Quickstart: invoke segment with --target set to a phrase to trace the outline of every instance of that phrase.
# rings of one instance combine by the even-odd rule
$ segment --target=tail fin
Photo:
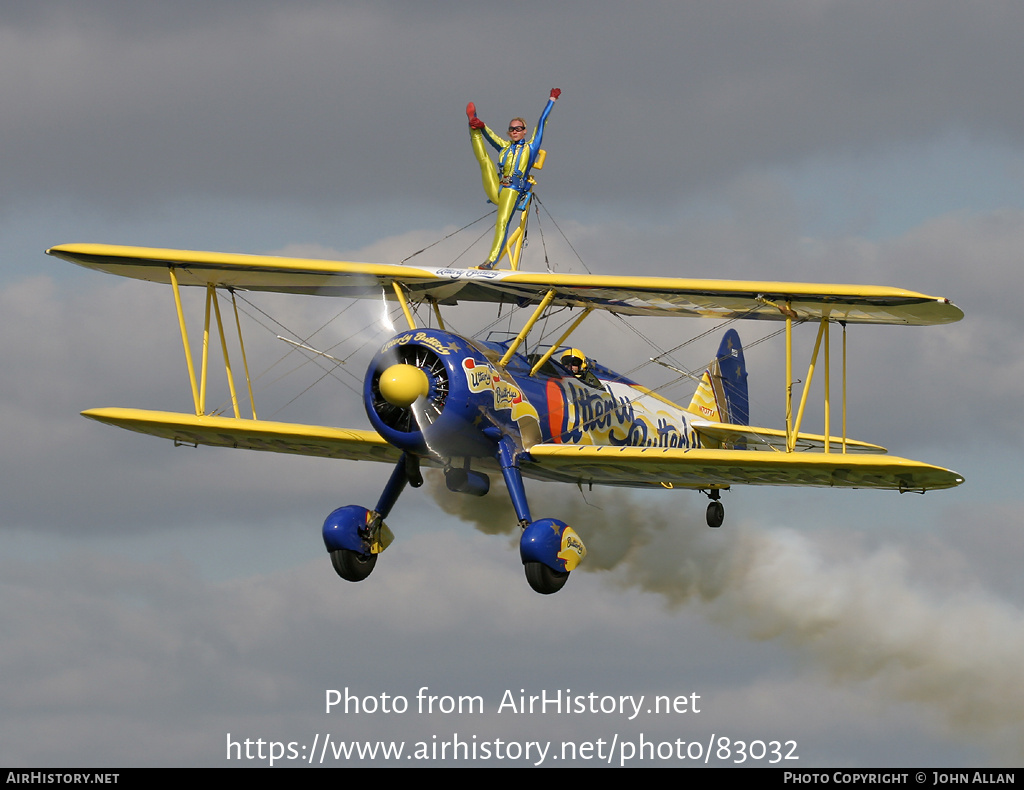
[[[729,329],[723,337],[716,358],[705,372],[700,384],[687,410],[710,421],[749,426],[749,406],[746,368],[741,344],[738,334],[734,329]]]

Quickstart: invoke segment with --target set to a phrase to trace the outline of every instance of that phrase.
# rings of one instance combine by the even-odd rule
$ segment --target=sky
[[[1024,597],[1019,406],[1024,380],[1021,311],[1012,295],[1024,246],[1024,106],[1018,100],[1024,6],[997,0],[760,0],[481,4],[422,2],[54,0],[0,6],[0,227],[6,247],[0,274],[2,509],[0,513],[0,764],[15,766],[261,766],[304,764],[323,743],[403,743],[402,758],[326,756],[324,765],[452,765],[451,742],[465,744],[457,765],[778,765],[784,767],[1014,766],[1024,762]],[[963,474],[964,486],[922,496],[886,492],[737,488],[725,494],[726,526],[708,530],[703,495],[528,484],[532,512],[567,519],[591,552],[557,596],[537,596],[526,586],[503,485],[479,501],[447,493],[436,478],[402,496],[388,521],[397,538],[368,580],[353,585],[336,578],[318,531],[335,506],[375,503],[390,471],[376,465],[185,447],[87,422],[78,412],[101,405],[190,411],[191,400],[170,290],[87,271],[42,254],[57,243],[94,242],[397,263],[488,214],[466,131],[466,101],[495,129],[513,116],[537,119],[552,87],[563,89],[544,135],[548,158],[536,188],[544,209],[523,263],[532,270],[893,285],[952,299],[967,315],[959,324],[932,328],[860,327],[850,330],[849,434]],[[368,428],[359,393],[368,358],[388,338],[379,304],[259,294],[241,305],[262,419]],[[593,317],[572,341],[609,366],[658,387],[672,377],[646,359],[713,329],[672,354],[678,364],[698,370],[714,352],[721,333],[710,322]],[[737,327],[748,351],[752,423],[783,427],[783,346],[761,322]],[[415,256],[424,265],[471,265],[486,252],[487,219]],[[278,341],[277,333],[337,349],[347,363],[327,374]],[[585,699],[584,710],[522,711],[518,698],[559,694]],[[495,322],[494,310],[470,307],[445,315],[458,330],[474,335]],[[813,384],[807,424],[821,426],[820,379]],[[802,327],[795,345],[805,361],[815,337]],[[201,321],[201,294],[186,293],[186,310]],[[664,394],[685,402],[693,387],[675,386]],[[354,701],[327,709],[332,690]]]

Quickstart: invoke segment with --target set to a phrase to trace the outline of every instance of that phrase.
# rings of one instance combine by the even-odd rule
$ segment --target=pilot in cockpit
[[[602,389],[603,385],[591,368],[591,362],[580,349],[570,348],[564,352],[560,360],[561,365],[580,381],[591,387]]]

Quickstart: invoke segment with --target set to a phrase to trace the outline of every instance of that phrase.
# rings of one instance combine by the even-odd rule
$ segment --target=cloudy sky
[[[510,744],[582,742],[663,742],[694,744],[685,765],[713,739],[795,743],[785,767],[1020,765],[1024,757],[1024,606],[1019,407],[1024,376],[1021,309],[1010,296],[1024,278],[1023,6],[998,0],[767,0],[481,4],[422,2],[54,0],[0,6],[0,229],[6,242],[0,285],[3,506],[0,521],[0,763],[13,766],[256,765],[267,761],[227,760],[228,741],[366,741],[506,743],[512,751],[494,764],[530,765]],[[964,487],[925,495],[746,488],[726,494],[726,527],[708,531],[700,494],[647,495],[530,485],[532,511],[568,518],[588,542],[592,556],[556,597],[538,597],[525,586],[503,487],[472,503],[438,491],[436,481],[404,495],[388,521],[398,538],[364,584],[337,579],[318,535],[324,515],[344,503],[375,504],[387,467],[182,447],[86,422],[77,412],[104,405],[189,411],[191,403],[169,290],[92,273],[42,255],[55,243],[94,242],[397,262],[487,213],[466,133],[465,102],[497,129],[511,116],[538,117],[551,87],[563,88],[544,140],[549,156],[537,189],[547,213],[532,234],[527,267],[562,271],[890,284],[951,298],[968,316],[957,326],[925,329],[863,328],[850,332],[850,434],[963,473]],[[244,305],[264,418],[365,428],[357,391],[368,356],[387,338],[377,305],[265,296]],[[668,349],[711,326],[663,319],[633,325],[593,318],[578,339],[600,361],[628,372],[654,354],[644,337]],[[505,691],[610,697],[699,696],[700,713],[498,713]],[[749,348],[753,422],[779,428],[784,418],[779,340]],[[325,690],[346,688],[361,698],[400,694],[411,701],[408,713],[325,713]],[[316,333],[314,345],[338,347],[350,363],[327,378],[273,337]],[[487,220],[415,259],[436,266],[483,256]],[[437,696],[480,696],[484,714],[415,712],[420,687]],[[674,354],[679,364],[699,368],[718,344],[717,333]],[[449,319],[468,334],[489,325],[494,313],[468,310]],[[738,327],[747,346],[773,331],[759,324]],[[666,372],[646,366],[632,375],[660,385]],[[807,353],[814,337],[805,327],[796,344]],[[739,759],[716,749],[709,765]]]

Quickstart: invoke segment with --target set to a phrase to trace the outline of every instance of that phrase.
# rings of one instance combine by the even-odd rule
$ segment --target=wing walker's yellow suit
[[[480,268],[491,269],[501,255],[507,239],[509,226],[517,205],[521,207],[532,186],[529,172],[535,163],[541,147],[546,120],[560,93],[560,89],[553,89],[533,135],[529,141],[525,140],[524,131],[519,131],[512,136],[520,139],[507,140],[499,136],[476,117],[475,106],[471,103],[466,107],[470,122],[471,140],[475,156],[480,165],[483,184],[488,200],[498,206],[494,239],[488,258]],[[491,161],[485,146],[485,141],[499,152],[497,165]]]

